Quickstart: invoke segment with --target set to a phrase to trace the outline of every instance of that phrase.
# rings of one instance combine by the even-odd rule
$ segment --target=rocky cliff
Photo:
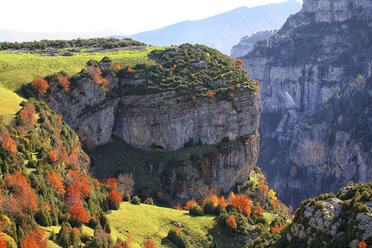
[[[339,126],[333,123],[339,118],[345,120],[345,116],[337,116],[332,120],[328,119],[315,125],[313,119],[333,95],[346,84],[353,81],[360,74],[367,78],[369,73],[368,65],[372,58],[372,34],[371,1],[328,1],[305,0],[301,11],[290,17],[280,30],[268,41],[259,41],[254,49],[243,60],[252,78],[261,82],[261,94],[263,111],[260,127],[262,147],[259,163],[279,194],[287,203],[298,204],[300,200],[323,192],[334,191],[351,180],[367,182],[371,180],[370,145],[363,144],[352,134],[356,130],[348,129],[339,130]],[[349,101],[347,105],[360,113],[371,114],[367,110],[370,106],[367,102],[362,106],[357,101]],[[367,92],[369,83],[368,79],[362,88]],[[358,131],[370,133],[370,129],[361,129]],[[310,188],[304,186],[310,184],[315,186]],[[300,195],[297,199],[289,195]]]
[[[296,212],[296,216],[293,222],[283,234],[284,247],[348,247],[352,248],[363,247],[369,247],[372,243],[372,204],[371,197],[372,187],[371,183],[367,184],[351,184],[340,189],[337,195],[331,194],[325,194],[315,198],[304,201]],[[366,246],[357,245],[363,242]]]
[[[277,30],[272,30],[270,31],[262,31],[249,35],[242,37],[239,43],[236,45],[232,47],[230,56],[234,58],[237,58],[246,55],[252,50],[253,50],[254,45],[257,41],[266,39],[267,40],[277,32]]]
[[[64,75],[55,75],[46,78],[50,86],[45,96],[40,96],[56,112],[63,115],[63,119],[78,133],[81,139],[90,145],[102,145],[110,142],[113,134],[131,146],[145,150],[156,148],[162,154],[191,146],[200,147],[203,152],[194,154],[195,157],[201,156],[201,162],[197,165],[191,166],[183,161],[176,180],[173,169],[166,168],[153,157],[146,161],[159,171],[159,177],[165,171],[165,186],[169,188],[177,181],[185,190],[177,193],[182,197],[193,198],[192,184],[208,186],[215,185],[227,192],[237,184],[247,179],[257,160],[259,141],[258,129],[261,107],[257,84],[247,77],[247,73],[238,66],[233,59],[205,46],[186,45],[161,51],[155,51],[148,55],[157,62],[153,64],[141,64],[131,68],[116,69],[107,57],[102,62],[90,61],[88,66],[78,74],[70,78],[71,83],[69,87],[61,87]],[[215,145],[228,142],[233,142],[220,151]],[[210,154],[205,152],[205,145],[211,145]],[[167,167],[173,161],[163,161]]]

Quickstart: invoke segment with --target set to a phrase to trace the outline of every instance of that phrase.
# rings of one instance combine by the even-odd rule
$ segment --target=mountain
[[[260,31],[256,33],[242,37],[240,41],[237,45],[235,45],[232,47],[230,56],[234,58],[237,58],[245,55],[253,49],[255,43],[260,40],[269,39],[278,31],[276,30],[273,30],[269,31]]]
[[[278,193],[287,204],[297,205],[303,199],[326,192],[335,192],[350,181],[368,182],[372,180],[371,123],[371,90],[372,32],[372,1],[361,1],[305,0],[301,11],[289,18],[283,26],[271,39],[257,42],[253,50],[243,58],[244,68],[248,69],[250,77],[260,82],[263,109],[260,122],[261,144],[260,158],[258,162]]]
[[[186,21],[174,24],[160,29],[144,32],[129,36],[136,40],[155,46],[160,46],[179,45],[184,43],[201,44],[217,49],[225,54],[230,54],[232,46],[238,43],[243,34],[249,34],[264,30],[269,30],[278,29],[285,21],[288,16],[296,12],[301,8],[301,4],[295,0],[291,0],[277,4],[272,4],[250,8],[246,7],[242,7],[214,16],[205,19],[194,21]],[[121,38],[120,36],[112,36],[114,37]]]

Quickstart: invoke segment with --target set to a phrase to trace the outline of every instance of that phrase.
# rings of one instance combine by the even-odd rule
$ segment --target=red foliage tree
[[[49,157],[50,159],[53,163],[57,161],[57,154],[56,150],[53,150],[49,152]]]
[[[270,201],[270,202],[273,207],[278,207],[279,205],[277,201],[273,199]]]
[[[283,228],[283,227],[276,225],[273,227],[272,226],[271,232],[274,234],[282,230]]]
[[[36,196],[27,180],[24,176],[21,175],[21,172],[18,172],[8,176],[4,179],[7,186],[14,194],[15,204],[18,206],[14,206],[14,207],[19,209],[24,212],[33,211],[37,211],[38,207]]]
[[[358,244],[358,248],[367,248],[367,244],[363,241],[360,241]]]
[[[22,241],[21,248],[46,248],[47,246],[47,241],[45,238],[45,233],[43,229],[39,228],[40,229],[34,229],[29,232],[26,236],[24,240]]]
[[[7,242],[1,238],[0,239],[0,248],[6,248],[9,246],[5,243]]]
[[[77,202],[75,202],[73,206],[70,209],[70,216],[73,220],[84,223],[88,223],[90,219],[89,216],[86,211],[84,207]]]
[[[226,224],[230,227],[234,229],[237,227],[236,220],[236,219],[234,215],[230,215],[230,216],[226,222]]]
[[[253,205],[253,201],[249,199],[247,195],[236,195],[232,200],[232,207],[239,209],[239,211],[243,213],[247,216],[249,216],[251,213],[251,208]]]
[[[13,154],[16,154],[17,152],[17,145],[15,141],[10,135],[6,134],[5,134],[2,140],[1,145],[5,150],[7,150]]]
[[[76,172],[76,171],[69,169],[68,171],[68,175],[69,181],[71,181],[70,185],[67,188],[67,202],[66,200],[67,205],[71,206],[75,204],[76,203],[80,203],[80,202],[83,198],[87,198],[91,195],[90,194],[91,185],[89,184],[90,178],[88,175],[83,176]]]
[[[112,190],[108,195],[109,200],[113,201],[114,202],[119,203],[121,202],[123,198],[116,190]]]
[[[121,67],[119,63],[115,63],[114,66],[115,70],[118,71],[122,68]]]
[[[257,208],[254,212],[254,214],[259,215],[257,216],[262,216],[263,214],[263,209],[261,207]]]
[[[133,72],[133,69],[129,67],[128,69],[127,67],[127,72],[129,73]]]
[[[223,197],[225,196],[221,196],[218,201],[218,204],[221,206],[226,208],[228,205],[228,204],[225,198]]]
[[[24,126],[29,129],[30,129],[35,126],[35,125],[37,121],[35,107],[33,104],[28,104],[24,107],[23,107],[19,113],[19,117],[22,124]]]
[[[66,76],[60,75],[58,79],[58,82],[61,87],[67,92],[69,91],[70,86],[70,82],[67,80],[69,80],[69,76],[67,74]]]
[[[45,95],[45,94],[49,87],[49,85],[47,81],[40,77],[33,80],[32,84],[31,84],[35,91],[40,95]]]
[[[107,186],[112,189],[116,189],[117,187],[117,183],[116,178],[109,178],[106,182],[106,186]]]
[[[157,248],[156,245],[156,243],[154,241],[148,240],[144,243],[144,248]]]
[[[58,174],[54,171],[52,172],[48,172],[47,177],[49,181],[57,191],[61,192],[63,195],[65,192],[65,187],[62,181],[62,180]]]

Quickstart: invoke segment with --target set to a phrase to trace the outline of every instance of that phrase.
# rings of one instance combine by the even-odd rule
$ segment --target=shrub
[[[154,205],[153,199],[150,197],[151,198],[147,198],[144,202],[144,204],[153,205]]]
[[[189,214],[197,216],[202,216],[204,213],[203,209],[199,206],[197,205],[195,206],[190,206],[189,210]]]
[[[131,198],[129,194],[128,193],[124,193],[123,197],[123,201],[127,201],[130,202],[131,200]]]
[[[191,245],[185,235],[181,234],[182,233],[177,233],[177,231],[172,229],[168,232],[168,236],[167,237],[180,248],[187,248],[191,247]]]
[[[140,200],[138,196],[134,196],[131,200],[131,204],[138,205],[140,205]]]

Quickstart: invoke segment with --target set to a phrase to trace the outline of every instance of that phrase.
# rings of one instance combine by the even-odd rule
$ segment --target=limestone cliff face
[[[116,116],[114,134],[133,146],[142,147],[158,146],[168,150],[177,150],[184,147],[182,146],[191,139],[196,143],[200,140],[203,144],[215,144],[221,141],[225,137],[229,137],[230,141],[238,137],[253,133],[258,129],[260,112],[261,111],[260,100],[258,96],[247,92],[238,92],[236,95],[236,103],[229,101],[221,101],[214,98],[199,98],[195,101],[187,100],[175,96],[174,92],[163,94],[140,96],[129,96],[120,101],[117,115]]]
[[[268,176],[270,182],[274,182],[274,187],[287,203],[296,204],[303,199],[323,192],[334,191],[349,180],[361,180],[365,182],[371,180],[370,163],[371,154],[370,147],[351,135],[351,128],[340,130],[334,123],[339,116],[314,126],[313,119],[333,95],[347,83],[351,82],[360,74],[367,78],[368,65],[372,58],[371,44],[372,40],[372,20],[371,1],[361,1],[305,0],[301,11],[288,19],[281,29],[268,41],[259,41],[253,50],[243,60],[250,77],[261,82],[262,114],[260,129],[262,136],[262,151],[258,162]],[[368,104],[358,105],[357,101],[351,101],[345,106],[353,106],[361,113],[367,109]],[[300,199],[288,196],[288,191],[299,195]],[[310,182],[314,187],[309,188],[303,186]]]
[[[278,31],[276,30],[272,30],[270,31],[262,31],[249,35],[242,37],[239,43],[236,45],[232,47],[230,56],[234,58],[237,58],[243,56],[247,54],[252,50],[253,50],[254,45],[257,41],[266,39],[267,40]]]
[[[104,144],[110,141],[114,124],[114,114],[118,101],[115,99],[108,96],[107,92],[99,85],[92,83],[88,78],[82,78],[72,85],[68,94],[62,90],[58,88],[56,84],[51,84],[51,90],[53,97],[44,99],[52,109],[63,116],[63,120],[69,124],[71,128],[75,130],[82,140],[88,141],[94,145],[99,145]]]

